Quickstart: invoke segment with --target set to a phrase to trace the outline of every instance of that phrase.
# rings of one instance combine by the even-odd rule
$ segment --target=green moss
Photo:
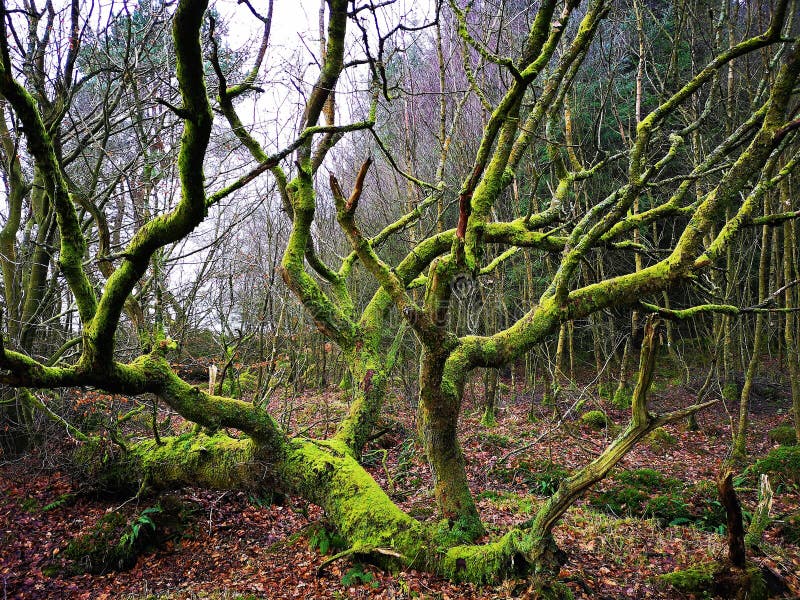
[[[399,509],[363,468],[354,460],[345,444],[339,441],[319,442],[297,439],[291,441],[288,455],[281,467],[281,472],[289,488],[296,491],[324,508],[329,522],[355,551],[367,554],[374,548],[391,548],[403,556],[400,562],[405,566],[425,564],[430,558],[428,545],[430,538],[425,528],[418,522]]]
[[[785,540],[791,543],[800,545],[800,510],[784,517],[780,522],[780,534]]]
[[[774,480],[778,480],[788,484],[800,484],[800,446],[781,446],[772,450],[764,457],[747,469],[747,472],[757,475],[764,474],[768,474]]]
[[[633,390],[628,386],[624,386],[615,390],[612,400],[612,404],[616,407],[621,409],[630,408],[632,401],[632,396]]]
[[[647,445],[654,450],[662,450],[668,447],[674,446],[677,442],[675,437],[662,427],[658,427],[649,434],[645,440]]]
[[[738,600],[765,600],[770,596],[760,566],[750,563],[743,569],[715,562],[696,564],[688,569],[677,571],[659,576],[659,580],[672,586],[685,593],[702,595],[701,597],[713,597],[734,598]]]
[[[512,530],[504,536],[496,541],[480,545],[466,545],[453,547],[446,552],[443,563],[443,569],[445,576],[455,581],[483,584],[492,582],[499,578],[510,575],[524,575],[528,569],[527,562],[518,553],[516,545],[523,538],[519,530]]]
[[[676,588],[681,591],[689,593],[710,593],[714,582],[714,578],[718,563],[710,562],[708,563],[700,563],[684,570],[677,570],[671,573],[664,574],[659,576],[660,580]]]
[[[141,554],[151,550],[166,541],[180,536],[192,521],[197,510],[194,505],[185,503],[173,496],[164,496],[157,504],[129,517],[120,512],[109,512],[85,533],[78,536],[68,543],[61,554],[62,560],[49,565],[48,572],[55,575],[60,573],[73,574],[85,573],[100,574],[112,571],[119,571],[131,568]]]
[[[592,410],[581,415],[580,420],[583,424],[595,430],[605,429],[608,425],[609,420],[606,414],[601,410]]]
[[[787,424],[785,425],[781,425],[770,430],[767,435],[768,439],[773,442],[785,446],[793,446],[797,444],[797,438],[795,430],[792,425]]]
[[[273,487],[268,464],[262,456],[262,449],[248,438],[233,438],[221,432],[211,435],[188,433],[175,437],[162,438],[160,446],[153,440],[146,440],[132,445],[125,451],[110,443],[94,440],[81,446],[74,455],[75,475],[90,481],[99,493],[130,494],[138,492],[143,483],[155,490],[192,485],[204,485],[214,489],[264,491]]]

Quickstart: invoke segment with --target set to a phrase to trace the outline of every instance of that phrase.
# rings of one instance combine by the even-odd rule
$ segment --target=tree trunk
[[[463,386],[463,374],[458,374],[458,380],[449,377],[444,379],[444,357],[432,355],[427,349],[421,353],[419,420],[419,431],[434,478],[434,493],[441,516],[446,519],[454,532],[464,536],[468,540],[477,539],[484,531],[466,478],[465,461],[458,437],[457,430]]]
[[[497,425],[496,410],[499,382],[499,371],[496,369],[486,369],[483,376],[484,390],[484,404],[481,423],[484,427],[493,427]]]
[[[797,248],[796,243],[795,224],[788,220],[784,225],[784,255],[783,259],[784,279],[787,286],[784,292],[784,306],[790,311],[786,313],[784,325],[785,355],[791,388],[793,420],[797,440],[800,441],[800,348],[797,337],[798,321],[797,313],[791,311],[799,307],[797,287],[788,286],[788,283],[798,276],[796,257]],[[784,202],[789,203],[788,186],[782,186],[782,196],[785,192]]]
[[[766,335],[764,314],[759,312],[756,317],[755,329],[752,352],[741,391],[739,402],[739,416],[733,440],[732,456],[733,460],[742,460],[747,456],[746,443],[751,389],[760,362]],[[769,279],[770,227],[764,226],[762,230],[758,282],[758,303],[763,302],[766,298]],[[765,215],[769,213],[769,204],[765,199],[764,208]]]
[[[727,524],[728,558],[732,565],[742,568],[746,565],[746,559],[744,537],[743,518],[740,504],[732,483],[733,471],[726,470],[720,474],[717,484],[721,502],[726,510]]]

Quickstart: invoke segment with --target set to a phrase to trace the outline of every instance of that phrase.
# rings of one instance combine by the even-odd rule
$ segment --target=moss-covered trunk
[[[558,551],[550,537],[535,539],[516,529],[493,542],[480,545],[459,545],[459,536],[435,526],[426,525],[407,515],[391,500],[370,475],[352,456],[342,442],[297,438],[285,441],[277,453],[247,438],[233,438],[223,433],[210,436],[200,433],[162,439],[161,445],[148,441],[132,445],[127,452],[103,464],[104,482],[126,490],[140,489],[143,482],[148,489],[164,489],[190,485],[217,489],[271,491],[300,496],[322,507],[329,522],[347,540],[347,552],[386,566],[421,569],[457,580],[481,583],[496,581],[510,575],[546,571],[558,562]],[[82,459],[99,456],[97,446],[85,446]]]
[[[366,345],[358,343],[357,350],[347,353],[350,374],[354,383],[348,414],[339,425],[335,438],[344,443],[355,457],[359,458],[374,429],[380,415],[386,395],[388,368],[386,360]]]
[[[107,489],[129,490],[145,488],[153,491],[192,485],[221,490],[271,491],[300,496],[322,507],[327,517],[354,551],[366,553],[388,551],[405,566],[430,567],[431,555],[428,532],[421,524],[400,510],[350,454],[342,442],[323,442],[297,438],[285,441],[277,453],[247,437],[235,438],[223,433],[212,435],[188,433],[180,436],[162,439],[160,445],[151,440],[134,444],[111,460],[93,442],[80,449],[78,458],[84,462],[102,461],[102,468],[96,472]]]
[[[445,357],[424,350],[421,355],[420,380],[420,398],[418,420],[419,431],[434,478],[434,492],[441,516],[447,520],[454,533],[463,534],[467,540],[475,539],[484,532],[467,480],[464,457],[457,434],[463,384],[459,382],[463,374],[457,379],[450,377],[444,379]]]

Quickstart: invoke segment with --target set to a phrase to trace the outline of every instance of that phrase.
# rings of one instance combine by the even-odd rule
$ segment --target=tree
[[[265,31],[252,69],[236,85],[219,54],[213,17],[209,27],[210,52],[205,57],[200,41],[207,1],[180,0],[171,19],[179,101],[163,103],[183,123],[174,173],[181,190],[172,209],[150,216],[113,260],[101,292],[84,264],[89,250],[82,211],[40,104],[27,88],[33,84],[12,58],[8,40],[14,16],[4,3],[0,19],[0,92],[15,114],[10,128],[23,137],[58,225],[58,264],[77,308],[81,353],[72,361],[53,367],[16,348],[0,348],[0,382],[12,387],[45,388],[92,386],[120,394],[155,394],[177,412],[211,432],[127,444],[121,476],[157,487],[190,483],[225,488],[269,485],[321,505],[353,551],[380,560],[436,571],[458,580],[486,581],[518,572],[551,572],[560,559],[550,531],[566,509],[654,428],[708,406],[706,402],[659,416],[648,411],[646,396],[654,366],[655,324],[646,327],[628,428],[594,460],[563,481],[530,522],[489,543],[475,543],[484,531],[467,480],[457,429],[465,382],[473,369],[509,366],[569,324],[611,307],[629,306],[671,319],[711,312],[740,314],[737,306],[710,303],[677,310],[655,305],[662,292],[687,286],[715,263],[747,225],[777,225],[797,216],[796,212],[754,216],[766,193],[789,177],[799,158],[788,151],[800,128],[794,104],[800,68],[800,46],[790,35],[793,18],[787,0],[776,0],[763,31],[710,54],[705,64],[658,98],[640,99],[632,127],[618,126],[627,144],[611,153],[598,135],[595,156],[571,154],[560,140],[574,134],[562,108],[586,61],[604,53],[602,39],[615,6],[607,0],[593,0],[586,6],[549,0],[525,13],[529,26],[516,43],[487,45],[503,38],[500,26],[487,42],[474,37],[475,15],[452,0],[449,9],[464,49],[465,81],[487,111],[487,119],[467,168],[452,167],[458,179],[452,228],[434,226],[449,215],[441,210],[401,257],[390,259],[381,245],[408,226],[431,216],[427,209],[451,192],[445,181],[430,183],[404,170],[401,175],[429,195],[410,211],[370,235],[363,225],[373,159],[363,161],[348,187],[329,175],[330,197],[317,188],[329,154],[346,136],[369,133],[391,167],[402,170],[377,132],[377,103],[391,101],[396,87],[388,68],[391,37],[399,32],[420,32],[430,27],[401,20],[383,32],[379,5],[330,0],[318,77],[306,97],[295,138],[271,154],[238,116],[236,102],[255,91],[269,41],[271,17],[250,9]],[[323,334],[340,347],[357,388],[349,411],[330,440],[289,437],[262,405],[207,393],[179,379],[166,358],[175,346],[158,320],[139,355],[119,361],[115,341],[126,305],[162,250],[190,236],[217,204],[270,171],[291,225],[281,264],[283,278]],[[431,468],[441,523],[432,527],[413,519],[394,504],[357,461],[379,418],[397,345],[383,336],[393,316],[413,331],[420,345],[419,430]],[[553,254],[558,264],[539,296],[506,327],[492,333],[459,335],[449,326],[455,291],[463,281],[474,282],[513,261],[520,248]],[[751,113],[726,135],[706,135],[710,150],[697,162],[686,157],[685,142],[696,130],[709,130],[708,114],[683,110],[692,101],[717,99],[720,72],[760,51],[768,64]],[[214,120],[214,107],[256,163],[242,176],[213,191],[205,178]],[[334,91],[347,70],[365,64],[372,84],[371,105],[361,121],[337,125]],[[335,269],[318,250],[314,214],[332,198],[337,222],[351,250]],[[632,269],[619,268],[594,279],[581,276],[581,267],[598,250],[641,256]],[[549,185],[523,178],[528,153],[547,160]],[[362,57],[350,60],[348,30],[366,15],[376,28],[361,30]],[[361,268],[370,275],[375,293],[362,306],[355,302],[352,282]],[[521,188],[534,197],[548,189],[549,200],[523,212],[513,205]],[[669,247],[650,253],[648,228],[659,234],[666,227],[676,228]],[[473,60],[492,73],[493,90],[480,89]],[[217,96],[211,99],[205,80],[214,70]],[[659,191],[648,205],[633,206],[654,189]],[[597,130],[609,137],[602,113]],[[242,438],[219,432],[220,428],[236,429]],[[708,189],[693,198],[699,181]]]

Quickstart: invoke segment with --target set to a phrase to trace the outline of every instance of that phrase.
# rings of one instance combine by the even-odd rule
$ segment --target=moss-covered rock
[[[770,430],[767,435],[768,439],[773,442],[785,446],[793,446],[797,444],[797,437],[793,425],[785,424],[787,425],[781,425]]]
[[[747,470],[748,474],[753,474],[757,476],[761,474],[765,474],[769,475],[771,480],[776,480],[788,484],[800,484],[800,446],[780,446],[770,451],[766,456],[758,460]]]
[[[87,531],[69,542],[61,554],[61,560],[47,566],[47,572],[53,575],[65,573],[70,575],[84,573],[100,574],[112,571],[126,570],[134,566],[139,556],[157,547],[166,541],[180,536],[192,520],[196,509],[194,505],[185,503],[173,496],[164,496],[158,503],[130,516],[117,511],[109,512]]]
[[[660,576],[660,580],[685,593],[694,594],[704,597],[712,596],[740,600],[766,600],[769,596],[768,588],[760,567],[752,563],[741,569],[725,563],[709,562],[697,564],[685,570],[680,570]]]
[[[580,419],[581,423],[592,429],[597,430],[604,429],[608,426],[609,420],[605,412],[601,410],[592,410],[581,415]]]
[[[133,546],[121,542],[121,537],[125,532],[128,525],[128,519],[120,512],[110,512],[102,517],[89,531],[75,538],[68,543],[63,553],[63,557],[70,561],[65,570],[72,573],[79,573],[86,572],[94,574],[99,574],[114,570],[126,570],[135,564],[138,553]],[[142,542],[150,540],[151,532],[145,530],[141,535]]]
[[[674,446],[677,442],[676,438],[665,429],[662,427],[658,427],[651,432],[647,437],[645,441],[650,448],[654,450],[663,450],[669,447]]]
[[[718,565],[712,561],[707,563],[700,563],[683,570],[679,570],[658,576],[659,580],[670,585],[683,592],[694,593],[710,593],[714,580],[714,575]]]

